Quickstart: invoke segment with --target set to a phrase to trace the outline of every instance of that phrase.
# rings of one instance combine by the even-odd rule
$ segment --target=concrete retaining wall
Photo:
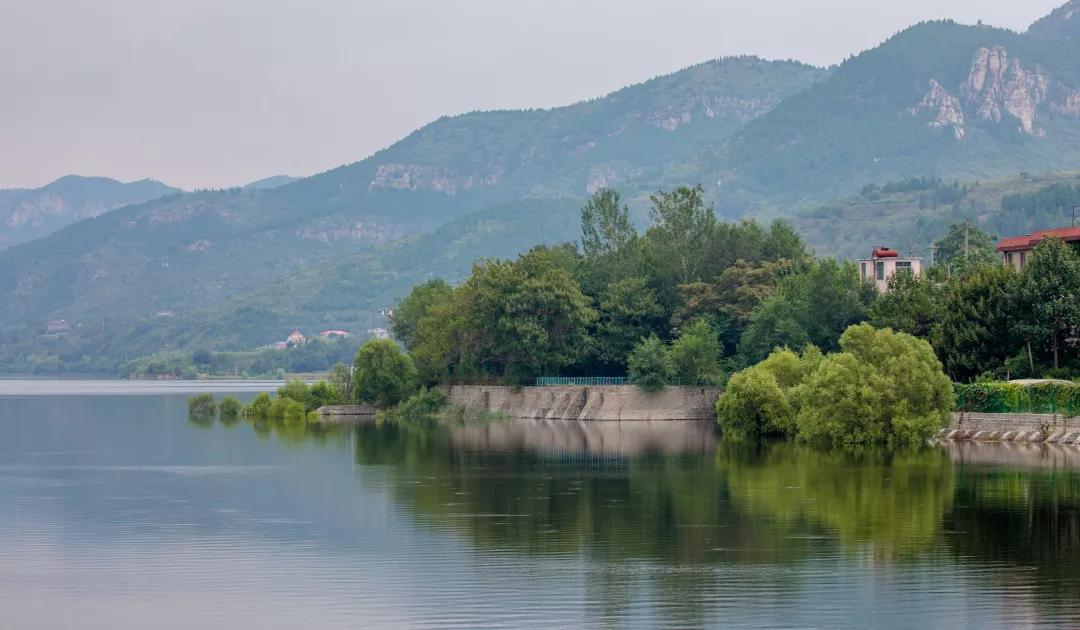
[[[950,440],[1042,442],[1071,444],[1080,442],[1080,418],[1073,418],[1044,414],[989,414],[957,412],[953,414],[953,421],[950,427],[942,431],[941,437]]]
[[[513,388],[504,386],[454,386],[449,389],[448,401],[450,405],[505,414],[512,418],[559,420],[618,421],[675,420],[715,420],[715,402],[720,392],[715,389],[695,387],[668,387],[652,394],[633,386],[597,386],[593,387],[555,386]]]

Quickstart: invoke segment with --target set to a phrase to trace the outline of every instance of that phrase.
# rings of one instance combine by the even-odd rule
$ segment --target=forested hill
[[[431,230],[454,219],[491,206],[533,198],[585,197],[590,190],[658,172],[674,158],[713,145],[825,74],[823,70],[792,62],[769,62],[754,58],[732,58],[703,64],[615,92],[603,98],[551,110],[486,112],[439,119],[365,160],[271,189],[204,191],[123,208],[66,228],[45,238],[0,253],[0,326],[5,330],[37,330],[47,319],[141,321],[159,311],[191,312],[266,283],[281,274],[340,255],[348,255]]]
[[[970,26],[949,22],[924,23],[904,31],[874,49],[852,58],[811,88],[789,98],[688,169],[716,176],[704,179],[725,206],[743,211],[767,201],[788,203],[851,194],[864,184],[927,174],[970,180],[999,178],[1025,171],[1034,173],[1080,168],[1080,2],[1072,1],[1022,34],[987,26]]]
[[[180,192],[180,190],[150,179],[126,183],[103,177],[84,177],[71,175],[63,177],[37,189],[0,189],[0,249],[37,239],[65,226],[87,218],[94,217],[116,208]]]

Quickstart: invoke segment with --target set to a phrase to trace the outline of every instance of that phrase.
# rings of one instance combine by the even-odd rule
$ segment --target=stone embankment
[[[330,424],[339,423],[351,423],[370,418],[373,419],[375,415],[375,409],[370,405],[365,404],[361,405],[347,405],[325,406],[318,409],[317,413],[321,422]]]
[[[451,386],[448,395],[448,403],[454,406],[503,414],[511,418],[551,420],[616,421],[689,420],[715,420],[715,404],[720,392],[716,389],[696,387],[668,387],[658,392],[646,392],[634,386],[551,386],[514,388],[505,386]]]
[[[1058,444],[1080,445],[1080,418],[1045,414],[987,414],[958,412],[953,414],[953,421],[951,426],[941,432],[941,438],[960,441],[1001,442],[1036,442]]]

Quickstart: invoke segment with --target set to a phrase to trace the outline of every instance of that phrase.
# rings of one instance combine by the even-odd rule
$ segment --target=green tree
[[[698,319],[683,328],[677,340],[673,342],[670,351],[670,358],[676,376],[686,385],[713,386],[719,385],[723,379],[723,374],[720,366],[721,348],[717,335],[706,320]]]
[[[329,382],[340,394],[343,401],[351,401],[355,399],[353,389],[352,367],[340,362],[334,365],[329,376]]]
[[[1060,359],[1067,339],[1072,339],[1080,323],[1080,256],[1068,245],[1056,238],[1049,238],[1040,243],[1033,251],[1031,259],[1024,269],[1017,285],[1015,314],[1017,318],[1016,329],[1023,338],[1049,350],[1055,371],[1060,368]]]
[[[521,382],[544,373],[552,373],[581,359],[587,346],[589,329],[596,316],[575,278],[560,263],[560,253],[540,246],[512,262],[490,261],[477,265],[463,287],[465,308],[464,317],[466,359],[478,372],[499,374],[509,382]]]
[[[262,419],[269,418],[272,404],[272,400],[269,394],[265,392],[259,393],[248,407],[250,414],[256,418]]]
[[[940,320],[931,330],[931,340],[948,373],[956,380],[968,380],[1001,366],[1005,357],[1013,354],[1017,346],[1012,333],[1014,317],[1013,306],[1016,274],[1009,268],[996,264],[974,268],[950,279],[945,291],[940,311]]]
[[[664,303],[673,307],[677,302],[677,286],[705,280],[709,260],[713,254],[717,223],[713,207],[705,205],[703,189],[698,186],[693,188],[682,187],[670,192],[660,192],[649,197],[652,205],[649,215],[654,224],[646,233],[645,255],[654,280],[654,288]]]
[[[596,352],[601,361],[613,365],[625,367],[630,353],[641,339],[663,327],[663,311],[646,279],[641,277],[627,277],[606,288],[601,295],[598,313],[599,317],[596,329]]]
[[[797,421],[800,437],[810,442],[829,444],[916,444],[924,441],[948,424],[953,405],[952,385],[928,342],[903,333],[876,329],[867,323],[849,327],[840,340],[841,352],[827,356],[806,379],[799,391],[800,400]]]
[[[969,218],[960,223],[951,225],[946,236],[935,242],[936,249],[935,264],[951,266],[955,269],[963,269],[973,265],[990,264],[998,261],[994,238],[976,225]]]
[[[391,407],[409,396],[415,377],[415,369],[409,356],[403,353],[397,344],[389,340],[377,339],[366,343],[358,350],[354,364],[354,384],[357,400],[362,403],[370,403],[380,408]]]
[[[311,388],[301,380],[291,380],[277,389],[277,397],[293,400],[300,403],[307,409],[313,409]]]
[[[391,327],[394,337],[404,345],[407,349],[412,350],[416,342],[417,328],[421,319],[429,314],[434,306],[446,302],[453,290],[443,279],[433,279],[414,287],[407,297],[398,304],[394,311]]]
[[[889,278],[888,291],[878,297],[869,310],[869,322],[877,328],[890,328],[897,331],[928,339],[934,325],[940,320],[943,298],[941,285],[925,275],[919,276],[909,273],[898,273]]]
[[[732,376],[717,403],[717,413],[718,421],[725,432],[740,436],[793,436],[796,432],[796,416],[799,406],[798,386],[820,365],[822,358],[820,350],[810,345],[801,356],[786,348],[775,350],[763,361]]]
[[[225,396],[218,406],[219,414],[222,419],[234,419],[238,418],[242,410],[242,405],[238,399],[232,396]]]
[[[593,258],[614,252],[626,247],[637,238],[637,233],[630,218],[628,206],[621,205],[620,194],[614,190],[605,188],[595,192],[581,210],[582,248],[586,258]]]
[[[659,391],[674,380],[674,370],[668,346],[654,334],[642,340],[634,349],[629,358],[629,368],[630,382],[646,391]]]
[[[810,343],[810,338],[803,324],[804,315],[801,311],[799,305],[778,294],[767,299],[752,313],[747,327],[740,337],[738,351],[741,358],[749,365],[762,360],[775,349],[784,347],[800,350]]]
[[[189,417],[197,419],[206,419],[211,418],[215,415],[217,407],[213,394],[209,393],[202,393],[191,397],[187,400]]]
[[[340,390],[330,383],[323,381],[319,381],[311,386],[310,391],[310,400],[307,408],[309,411],[317,409],[324,406],[338,405],[342,405],[346,400]]]

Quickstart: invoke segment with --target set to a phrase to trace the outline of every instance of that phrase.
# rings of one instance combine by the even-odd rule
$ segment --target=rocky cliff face
[[[67,176],[39,189],[0,190],[0,249],[38,238],[67,225],[85,219],[96,217],[108,211],[122,206],[141,202],[178,191],[165,185],[147,180],[128,184],[104,178],[91,178]]]
[[[1047,131],[1041,123],[1049,115],[1080,117],[1080,93],[1055,80],[1044,68],[1036,64],[1026,64],[1003,47],[992,48],[983,47],[976,50],[967,78],[958,88],[959,97],[951,93],[935,79],[930,79],[928,92],[919,103],[908,110],[913,116],[928,118],[927,125],[936,128],[951,128],[957,140],[964,140],[967,134],[966,122],[1003,123],[1015,125],[1018,132],[1035,137],[1045,137]]]

